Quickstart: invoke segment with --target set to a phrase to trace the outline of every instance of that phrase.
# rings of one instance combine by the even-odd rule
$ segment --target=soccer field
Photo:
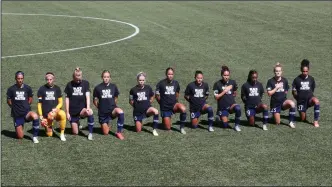
[[[58,186],[77,185],[120,186],[157,185],[168,186],[173,185],[222,186],[273,185],[332,186],[332,130],[331,126],[332,98],[331,76],[332,64],[332,7],[330,2],[202,2],[194,1],[148,2],[89,2],[85,1],[69,2],[14,2],[4,1],[2,5],[2,27],[1,92],[2,96],[1,109],[1,184],[5,186],[9,185]],[[256,69],[259,74],[259,80],[265,87],[267,80],[273,76],[273,65],[278,61],[283,64],[284,76],[291,82],[300,72],[300,63],[305,57],[311,61],[310,74],[315,78],[317,87],[314,94],[320,99],[321,111],[320,128],[315,128],[312,124],[297,122],[295,130],[288,127],[288,111],[282,113],[282,125],[276,126],[271,121],[268,125],[268,131],[246,125],[242,102],[238,94],[236,100],[242,107],[241,132],[222,128],[220,124],[215,124],[215,132],[208,132],[206,115],[201,117],[200,129],[191,129],[187,123],[186,136],[178,132],[178,114],[173,117],[173,129],[170,133],[160,128],[158,137],[152,136],[151,117],[145,121],[144,130],[140,133],[136,133],[132,116],[132,109],[128,102],[130,89],[136,84],[136,74],[141,71],[147,72],[147,84],[154,88],[158,81],[165,77],[164,72],[169,65],[175,67],[175,78],[181,84],[180,101],[190,107],[183,97],[184,90],[188,83],[194,80],[194,72],[201,69],[204,74],[204,81],[210,85],[210,94],[214,82],[220,78],[220,68],[222,64],[229,65],[231,72],[231,78],[236,80],[239,86],[245,82],[250,69]],[[94,141],[87,141],[88,129],[83,129],[82,134],[75,136],[70,134],[71,130],[68,122],[66,132],[67,142],[61,142],[57,134],[47,138],[44,129],[40,130],[39,144],[33,144],[30,138],[32,135],[31,124],[25,124],[25,132],[26,138],[20,141],[15,138],[15,131],[6,98],[6,89],[15,83],[14,77],[15,71],[22,70],[25,74],[25,83],[31,86],[34,92],[34,101],[31,109],[37,111],[37,89],[45,83],[44,76],[46,72],[53,71],[56,76],[56,83],[63,91],[65,86],[72,78],[72,72],[77,65],[83,69],[83,78],[89,81],[92,88],[101,82],[100,73],[105,69],[110,70],[113,82],[118,86],[120,93],[118,104],[125,112],[125,140],[121,141],[111,134],[107,136],[102,135],[97,116],[97,110],[94,106],[95,120]],[[216,112],[217,105],[212,95],[208,100]],[[313,122],[313,107],[308,110],[308,120]],[[263,101],[269,105],[269,97],[264,95]],[[116,131],[115,121],[112,121],[112,132]],[[152,105],[159,109],[156,100]],[[232,127],[234,115],[230,115]],[[261,127],[261,120],[257,120],[257,124]],[[82,120],[84,127],[87,120]],[[288,97],[293,98],[289,92]]]

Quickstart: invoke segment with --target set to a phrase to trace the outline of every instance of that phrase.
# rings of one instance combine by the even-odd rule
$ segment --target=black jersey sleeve
[[[246,89],[245,84],[243,84],[241,88],[241,100],[245,103],[247,99],[247,93],[245,92],[247,92]]]

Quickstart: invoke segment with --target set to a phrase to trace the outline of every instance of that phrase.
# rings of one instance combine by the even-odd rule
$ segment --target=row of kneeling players
[[[18,71],[15,75],[16,83],[7,90],[7,99],[14,122],[17,138],[22,139],[24,134],[23,127],[24,123],[32,121],[33,129],[33,142],[38,143],[38,136],[40,124],[45,128],[47,136],[53,136],[53,124],[56,120],[60,127],[60,140],[66,141],[65,134],[66,120],[70,122],[73,134],[78,134],[81,128],[80,119],[87,118],[88,130],[88,139],[93,140],[94,117],[90,102],[90,83],[82,78],[82,71],[79,67],[73,71],[73,80],[68,83],[65,88],[65,111],[62,110],[63,102],[61,89],[54,84],[55,76],[52,72],[47,72],[45,76],[46,84],[40,87],[38,91],[38,114],[32,111],[30,106],[32,102],[33,94],[32,90],[28,85],[23,83],[25,73]],[[178,82],[174,78],[174,69],[170,67],[165,70],[166,78],[157,83],[155,93],[150,86],[145,83],[147,75],[143,72],[137,73],[137,85],[130,89],[129,102],[133,109],[133,116],[137,132],[141,131],[143,118],[153,116],[153,126],[152,135],[158,136],[159,113],[162,118],[162,123],[167,130],[171,129],[171,118],[173,114],[180,113],[180,133],[186,134],[184,126],[187,116],[187,110],[184,104],[178,102],[180,87]],[[98,110],[98,118],[103,134],[108,134],[110,130],[109,121],[117,118],[117,138],[123,140],[124,111],[117,104],[119,91],[116,85],[111,82],[110,71],[104,70],[101,75],[103,82],[95,87],[92,94],[93,103]],[[234,101],[238,88],[236,81],[229,78],[232,71],[226,66],[221,67],[221,79],[213,84],[213,94],[218,106],[216,120],[221,121],[224,127],[228,127],[228,114],[235,114],[234,127],[235,131],[241,131],[240,125],[241,111],[241,106]],[[183,97],[188,101],[192,128],[197,128],[201,114],[207,114],[209,132],[213,132],[214,114],[213,109],[206,101],[209,95],[209,85],[203,81],[203,75],[202,71],[195,71],[195,80],[187,85]],[[280,111],[289,109],[289,127],[295,128],[294,122],[296,106],[293,100],[287,99],[287,94],[289,87],[287,79],[282,76],[282,65],[278,62],[273,68],[275,76],[267,81],[266,89],[267,93],[271,98],[270,103],[270,109],[276,124],[280,124]],[[269,114],[269,110],[266,104],[262,103],[264,91],[263,85],[258,80],[258,71],[250,70],[247,80],[241,87],[241,98],[245,107],[244,111],[250,125],[255,125],[255,116],[259,113],[263,113],[262,124],[262,130],[268,130],[267,125]],[[319,100],[313,95],[316,84],[313,77],[309,75],[309,61],[305,59],[301,62],[301,74],[295,78],[292,84],[292,93],[297,103],[297,107],[302,121],[306,120],[306,109],[314,105],[314,126],[319,127],[318,121],[319,117]],[[160,110],[150,106],[155,97],[160,106]]]

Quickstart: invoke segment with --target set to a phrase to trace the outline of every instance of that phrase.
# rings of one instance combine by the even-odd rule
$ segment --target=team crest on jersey
[[[229,90],[226,94],[230,95],[231,94],[231,90]],[[222,90],[226,90],[224,89],[228,86],[222,86]]]
[[[166,89],[165,94],[168,95],[174,95],[175,94],[174,90],[174,86],[166,86]]]
[[[201,89],[195,89],[195,92],[194,97],[204,97],[203,92],[205,90]]]
[[[249,92],[249,96],[258,96],[259,94],[258,92],[258,88],[249,88],[250,94]]]
[[[24,97],[24,93],[26,92],[23,91],[16,91],[16,95],[15,100],[24,100],[27,98]]]
[[[102,94],[101,98],[112,98],[111,91],[110,89],[105,89],[107,90],[102,90]]]
[[[301,82],[301,85],[300,90],[310,90],[309,84],[308,80],[307,82]]]
[[[138,101],[147,100],[146,93],[144,92],[138,92],[137,94],[138,98],[137,99]]]
[[[73,87],[73,91],[74,91],[72,95],[77,96],[82,96],[83,95],[82,91],[82,87]]]
[[[284,92],[284,85],[282,82],[278,84],[281,84],[281,87],[277,89],[276,93],[277,92]],[[275,86],[277,85],[276,83]]]
[[[54,91],[47,91],[45,92],[46,94],[45,100],[55,100]]]

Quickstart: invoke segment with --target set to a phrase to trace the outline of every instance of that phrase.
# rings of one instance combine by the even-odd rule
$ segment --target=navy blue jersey
[[[151,97],[154,96],[153,90],[152,89],[149,85],[145,85],[142,89],[138,86],[132,87],[129,94],[131,95],[129,97],[130,101],[133,101],[133,109],[134,107],[133,114],[134,116],[138,116],[146,113],[146,112],[151,105],[150,100]]]
[[[54,108],[58,105],[58,98],[61,98],[62,96],[61,89],[56,85],[52,86],[54,87],[49,87],[49,86],[45,84],[39,88],[37,95],[40,103],[42,104],[42,115],[47,118],[47,114]]]
[[[203,82],[202,83],[201,85],[198,85],[195,81],[188,84],[185,91],[185,96],[189,96],[190,112],[197,112],[201,111],[201,110],[204,105],[206,101],[206,98],[209,94],[209,87],[207,83]]]
[[[275,89],[276,85],[276,84],[280,84],[283,86],[277,90],[271,97],[270,103],[270,107],[273,108],[278,107],[276,106],[281,106],[286,99],[287,99],[287,95],[289,88],[288,80],[282,76],[280,81],[277,81],[274,77],[270,79],[269,79],[267,83],[266,88],[267,91],[271,91],[271,90]]]
[[[120,94],[118,89],[116,85],[111,83],[107,84],[103,83],[101,83],[95,87],[93,93],[93,99],[98,98],[98,111],[99,115],[103,115],[110,114],[116,107],[115,98]]]
[[[313,95],[315,87],[315,81],[313,77],[309,75],[305,78],[304,79],[302,75],[298,75],[294,80],[292,86],[294,91],[295,89],[297,93],[297,96],[296,100],[299,101],[306,101],[312,97],[313,97]]]
[[[167,79],[162,79],[156,86],[156,95],[160,95],[160,110],[163,111],[172,111],[174,106],[175,105],[177,101],[176,97],[176,93],[179,93],[180,89],[179,83],[175,80],[173,80],[170,82],[167,81]]]
[[[254,108],[260,104],[261,102],[262,97],[264,93],[264,89],[262,84],[261,83],[257,81],[255,84],[250,84],[252,83],[247,82],[242,85],[241,92],[241,98],[244,103],[246,108]]]
[[[24,84],[20,87],[18,87],[15,83],[14,85],[7,89],[7,99],[10,99],[12,103],[11,112],[11,116],[14,117],[21,117],[27,114],[31,109],[29,102],[29,97],[33,97],[33,92],[30,86]]]
[[[64,91],[69,99],[69,114],[72,115],[79,115],[82,109],[85,108],[86,108],[87,101],[86,100],[86,92],[90,92],[90,89],[89,82],[85,80],[83,80],[79,83],[72,81],[70,81],[66,86]]]
[[[235,105],[234,92],[238,90],[238,86],[235,80],[231,80],[231,79],[226,82],[225,82],[222,80],[216,81],[213,87],[214,93],[215,94],[219,94],[228,86],[232,85],[232,89],[223,95],[218,101],[218,111],[222,110],[227,109],[233,105],[234,103]]]

